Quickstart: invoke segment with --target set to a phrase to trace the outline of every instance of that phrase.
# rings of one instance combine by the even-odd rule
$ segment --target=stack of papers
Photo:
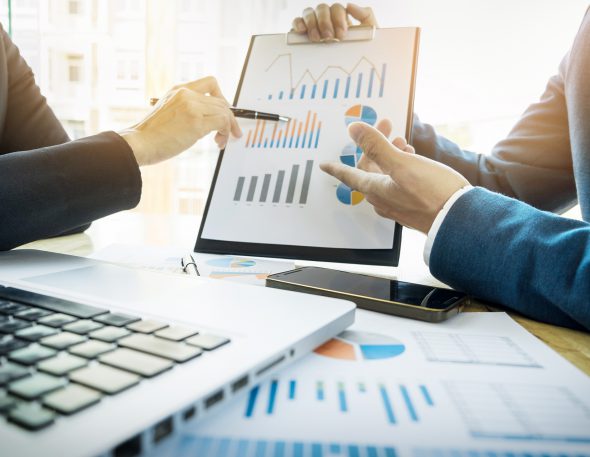
[[[258,456],[439,457],[534,457],[590,455],[590,378],[555,353],[503,313],[465,313],[442,324],[429,324],[360,310],[352,327],[281,373],[255,387],[212,417],[189,427],[156,450],[158,456]]]

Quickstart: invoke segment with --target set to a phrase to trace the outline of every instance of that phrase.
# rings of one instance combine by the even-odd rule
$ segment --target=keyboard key
[[[0,333],[4,333],[9,334],[16,332],[18,330],[28,327],[32,325],[30,322],[24,320],[16,319],[11,320],[0,323]]]
[[[156,337],[152,335],[137,334],[133,334],[118,341],[120,346],[126,347],[179,362],[184,362],[201,354],[202,350],[198,348],[189,346],[181,343],[170,341]]]
[[[54,327],[61,327],[69,323],[77,321],[77,318],[64,314],[60,313],[56,313],[40,319],[39,318],[38,323],[49,326]]]
[[[142,320],[126,326],[127,328],[135,332],[144,333],[152,333],[158,330],[168,327],[168,324],[154,320],[146,319],[147,320]]]
[[[77,412],[100,401],[101,395],[99,392],[80,385],[70,384],[62,389],[48,395],[43,398],[43,404],[48,407],[66,415],[72,414]]]
[[[23,304],[9,301],[4,301],[0,302],[0,313],[8,315],[12,315],[17,313],[29,309],[29,307]]]
[[[35,325],[15,332],[15,336],[21,339],[32,341],[37,341],[45,337],[56,334],[58,330],[54,328],[42,325]]]
[[[18,400],[14,397],[6,394],[7,395],[1,395],[0,398],[0,414],[5,414],[7,413],[18,404]]]
[[[11,336],[8,336],[0,339],[0,356],[5,355],[14,350],[22,348],[27,346],[31,343],[21,340],[17,339]]]
[[[5,384],[14,380],[20,379],[29,375],[29,371],[25,368],[21,366],[10,363],[5,363],[0,366],[0,386]]]
[[[56,354],[56,351],[52,349],[44,347],[38,344],[34,343],[24,348],[13,351],[8,354],[8,358],[13,361],[23,364],[28,365],[32,365],[37,363],[45,359],[52,357]]]
[[[219,336],[208,334],[200,334],[186,340],[186,343],[199,347],[208,351],[216,349],[221,346],[226,344],[230,342],[230,340],[226,338]]]
[[[108,312],[108,310],[67,300],[35,293],[13,288],[0,289],[0,298],[3,298],[31,304],[51,311],[58,312],[74,316],[82,319],[94,317]]]
[[[195,329],[193,329],[182,326],[171,326],[164,329],[158,331],[154,334],[159,337],[175,341],[180,341],[197,334],[199,332]]]
[[[71,380],[78,383],[108,394],[115,394],[138,383],[141,378],[137,375],[101,364],[94,365],[74,371],[69,375]]]
[[[108,325],[119,327],[127,325],[140,320],[140,317],[119,313],[108,313],[94,318],[95,321]]]
[[[84,367],[88,364],[88,360],[80,357],[65,353],[62,353],[57,356],[41,362],[37,364],[37,368],[42,371],[58,376],[62,376],[76,369]]]
[[[45,394],[64,386],[66,381],[62,378],[55,377],[44,373],[36,373],[31,376],[11,383],[7,388],[10,393],[29,400],[33,400]]]
[[[78,321],[65,325],[61,328],[64,330],[80,334],[85,334],[103,327],[103,325],[99,323],[89,320],[78,320]]]
[[[29,308],[29,309],[16,313],[15,316],[22,319],[32,321],[36,321],[44,317],[54,314],[49,311],[43,309],[37,308]]]
[[[172,367],[174,363],[166,359],[124,348],[123,347],[99,357],[99,361],[105,364],[141,375],[145,377],[152,377]]]
[[[37,430],[49,425],[53,422],[56,416],[54,413],[46,409],[33,404],[22,403],[11,410],[8,416],[9,420],[19,425],[31,430]]]
[[[69,348],[69,352],[72,354],[91,359],[96,357],[107,352],[114,350],[117,347],[113,344],[107,343],[101,341],[91,340],[86,341],[86,342],[73,346]]]
[[[130,334],[131,332],[125,328],[119,327],[107,326],[89,333],[89,335],[91,338],[100,340],[106,342],[114,342],[119,339]]]
[[[66,332],[62,332],[60,333],[40,339],[40,343],[44,345],[58,350],[62,350],[74,345],[79,344],[87,340],[87,336],[79,335],[74,333]]]

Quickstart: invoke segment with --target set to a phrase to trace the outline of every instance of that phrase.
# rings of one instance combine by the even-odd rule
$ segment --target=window
[[[69,82],[74,83],[81,83],[83,78],[83,55],[67,55],[68,73],[68,78]]]
[[[69,0],[68,5],[68,13],[71,15],[77,15],[81,14],[81,2],[78,0]]]
[[[136,53],[119,53],[116,64],[116,79],[120,82],[135,82],[141,80],[141,66],[140,64],[141,56]]]

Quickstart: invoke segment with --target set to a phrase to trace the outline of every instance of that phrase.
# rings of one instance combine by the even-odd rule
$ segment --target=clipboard
[[[379,111],[394,114],[394,133],[411,141],[414,92],[420,29],[412,27],[389,29],[353,26],[344,40],[318,44],[310,42],[306,36],[291,32],[285,35],[254,35],[251,39],[233,105],[287,115],[294,120],[287,126],[254,124],[242,125],[244,136],[238,143],[230,144],[220,153],[194,249],[195,252],[390,266],[398,266],[403,228],[397,223],[379,218],[361,194],[337,182],[319,170],[319,159],[339,160],[354,167],[361,154],[356,150],[352,152],[345,124],[352,119],[376,124]],[[400,39],[399,53],[381,45],[389,37]],[[343,141],[339,154],[331,156],[334,144]],[[393,72],[404,61],[406,70],[403,75]],[[394,103],[404,103],[406,110],[395,110]],[[316,230],[314,226],[323,222],[326,226]],[[336,56],[349,62],[335,61]]]

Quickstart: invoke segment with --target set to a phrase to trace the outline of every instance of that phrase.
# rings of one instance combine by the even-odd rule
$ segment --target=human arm
[[[417,153],[450,166],[467,178],[472,185],[485,187],[493,191],[517,198],[541,209],[556,212],[564,212],[576,203],[576,190],[572,169],[572,159],[569,137],[568,118],[564,92],[564,82],[568,60],[567,56],[562,62],[557,75],[550,79],[540,101],[529,106],[506,138],[498,143],[488,156],[461,149],[458,145],[436,133],[433,127],[420,121],[419,117],[414,115],[412,143]],[[300,16],[293,21],[293,30],[307,34],[312,41],[328,40],[335,35],[338,39],[344,36],[351,18],[359,20],[361,24],[377,26],[375,15],[370,8],[349,4],[345,7],[339,4],[331,5],[321,4],[315,8],[306,8]]]
[[[210,131],[218,130],[217,140],[220,145],[224,145],[230,131],[239,136],[239,128],[214,79],[208,78],[173,88],[143,121],[119,134],[108,132],[71,142],[36,85],[32,72],[4,30],[0,34],[0,124],[4,127],[0,135],[0,250],[6,250],[30,241],[80,231],[87,227],[91,221],[120,210],[132,208],[138,203],[141,192],[141,178],[138,166],[163,160],[181,152]]]
[[[590,225],[546,213],[521,202],[476,187],[466,192],[453,204],[441,225],[435,238],[430,257],[430,271],[445,283],[481,298],[495,302],[537,319],[559,325],[590,329],[590,307],[587,300],[590,295]],[[367,125],[356,123],[349,127],[350,135],[362,149],[367,161],[371,161],[376,172],[370,172],[336,163],[322,164],[322,169],[363,194],[378,214],[427,233],[442,208],[452,195],[470,183],[450,167],[420,156],[406,152],[390,143],[384,135]]]
[[[467,178],[472,185],[484,187],[492,191],[516,198],[540,209],[560,213],[572,207],[576,202],[576,189],[572,166],[572,158],[563,80],[567,59],[563,60],[560,66],[559,74],[550,79],[540,101],[529,106],[512,129],[506,138],[496,144],[489,155],[478,154],[464,150],[451,141],[437,134],[432,126],[423,123],[414,115],[412,143],[417,153],[450,166]]]

